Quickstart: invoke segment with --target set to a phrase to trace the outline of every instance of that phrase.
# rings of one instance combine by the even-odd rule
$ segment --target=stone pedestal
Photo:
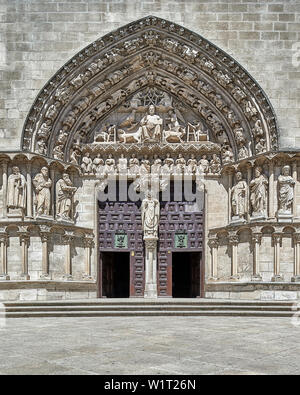
[[[292,223],[293,221],[293,217],[291,213],[287,213],[279,212],[276,214],[278,222],[283,223]]]
[[[291,278],[291,282],[300,283],[300,275],[296,275],[298,276],[294,276]]]
[[[273,282],[283,282],[284,280],[282,276],[280,275],[274,275],[271,280]]]
[[[144,238],[145,242],[145,285],[144,298],[157,298],[157,242],[158,238]]]

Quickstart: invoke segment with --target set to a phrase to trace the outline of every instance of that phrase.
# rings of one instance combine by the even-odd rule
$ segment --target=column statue
[[[255,167],[255,177],[250,183],[250,200],[252,208],[252,216],[256,217],[261,216],[265,217],[266,215],[267,203],[268,193],[267,191],[268,181],[266,177],[262,172],[262,167]]]
[[[294,196],[294,189],[295,183],[294,179],[290,175],[290,166],[287,165],[282,168],[282,173],[278,178],[278,206],[279,208],[278,213],[281,214],[292,214],[292,208]]]
[[[56,182],[56,215],[57,219],[61,219],[70,221],[72,220],[71,215],[72,209],[73,197],[77,189],[73,184],[68,174],[64,172],[63,178]]]
[[[43,167],[40,173],[37,174],[33,180],[33,184],[36,192],[35,203],[36,211],[36,215],[44,215],[49,216],[50,212],[51,193],[50,190],[52,186],[52,181],[49,177],[49,171],[47,167]]]
[[[20,172],[19,168],[15,165],[12,169],[12,174],[8,177],[7,198],[7,205],[8,209],[21,209],[25,213],[26,205],[26,180],[24,176]]]
[[[246,219],[247,215],[249,212],[248,202],[249,196],[249,190],[247,182],[243,179],[242,174],[241,172],[237,172],[236,177],[236,183],[232,189],[231,200],[232,210],[232,214],[233,220],[244,219]]]

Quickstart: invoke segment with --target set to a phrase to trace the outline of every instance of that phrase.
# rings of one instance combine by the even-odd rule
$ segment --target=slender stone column
[[[42,243],[42,273],[40,277],[42,279],[46,280],[50,280],[49,267],[49,256],[48,245],[51,234],[51,228],[47,226],[42,225],[41,227],[40,225],[40,235]]]
[[[269,200],[268,204],[269,208],[269,218],[275,218],[274,201],[274,163],[271,161],[269,164]]]
[[[218,251],[219,241],[217,238],[213,238],[208,241],[208,244],[210,248],[210,267],[209,280],[213,281],[217,280],[218,276],[218,270],[217,266],[218,262]]]
[[[239,278],[238,271],[238,262],[237,251],[239,240],[239,239],[238,235],[234,234],[230,234],[229,237],[229,245],[231,245],[231,279],[236,280],[240,279]]]
[[[232,222],[231,221],[231,197],[233,182],[233,172],[230,170],[229,169],[228,176],[228,223]]]
[[[10,277],[8,276],[7,259],[7,252],[8,240],[8,236],[6,232],[1,232],[0,235],[0,280],[4,281],[6,280],[10,280]]]
[[[72,242],[74,238],[74,234],[75,233],[66,231],[64,235],[63,236],[63,243],[64,243],[66,247],[65,256],[65,273],[63,277],[64,280],[68,281],[72,280],[72,257],[71,252]]]
[[[300,282],[300,233],[296,233],[293,235],[294,247],[294,275],[291,280],[293,282]]]
[[[296,217],[297,215],[297,162],[293,162],[292,167],[292,175],[295,182],[294,195],[292,211],[293,217]]]
[[[26,184],[27,192],[27,217],[33,218],[33,214],[32,195],[32,187],[31,168],[31,163],[27,163],[27,186]]]
[[[2,163],[2,171],[3,189],[2,187],[3,195],[3,216],[4,218],[7,217],[7,190],[8,172],[8,162],[7,160],[3,160]]]
[[[85,252],[85,272],[84,277],[83,275],[84,280],[92,280],[91,269],[91,259],[92,249],[94,246],[94,239],[93,235],[86,235],[84,240]]]
[[[256,233],[252,233],[253,253],[253,270],[252,281],[262,281],[262,277],[260,273],[260,267],[259,248],[261,243],[262,235],[260,232],[254,232]]]
[[[157,242],[158,238],[144,238],[145,242],[145,266],[146,270],[145,287],[144,298],[157,298]]]
[[[26,280],[30,280],[30,277],[28,271],[28,249],[30,240],[30,236],[27,230],[27,227],[19,227],[19,231],[18,232],[20,240],[20,243],[22,251],[22,268],[21,279]]]
[[[280,249],[282,238],[282,234],[280,233],[275,233],[273,234],[274,254],[274,274],[272,278],[272,281],[275,282],[279,282],[283,281],[283,278],[281,274],[280,273]]]

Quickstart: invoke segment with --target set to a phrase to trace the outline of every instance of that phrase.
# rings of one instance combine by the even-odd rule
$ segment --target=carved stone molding
[[[88,123],[104,118],[131,97],[138,93],[142,88],[156,86],[172,95],[178,101],[184,103],[204,117],[214,131],[216,139],[227,135],[228,142],[239,159],[268,150],[277,150],[277,123],[271,104],[257,82],[228,55],[200,36],[170,22],[154,17],[148,17],[126,26],[96,41],[76,55],[56,74],[38,96],[24,125],[22,147],[24,151],[36,150],[40,153],[49,155],[59,159],[69,160],[68,155],[63,155],[65,148],[69,153],[76,134],[83,124],[90,130]],[[252,152],[247,148],[250,143]],[[86,138],[83,130],[82,138]]]

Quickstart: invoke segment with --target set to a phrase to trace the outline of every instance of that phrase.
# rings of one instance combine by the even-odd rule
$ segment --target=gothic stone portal
[[[36,280],[45,291],[45,297],[53,297],[53,289],[57,289],[57,297],[69,298],[71,290],[85,297],[105,296],[115,297],[122,295],[136,297],[204,296],[204,261],[205,265],[205,297],[246,297],[264,298],[271,293],[273,298],[300,297],[300,233],[299,168],[300,152],[278,152],[278,127],[275,113],[266,95],[256,81],[235,60],[202,37],[172,22],[149,16],[119,29],[97,40],[75,56],[53,76],[36,98],[24,125],[20,152],[0,152],[0,280],[0,296],[9,291],[11,299],[33,287]],[[205,211],[193,211],[187,202],[173,198],[156,200],[157,196],[148,194],[150,181],[161,194],[169,183],[181,177],[190,178],[205,195]],[[131,183],[134,191],[144,196],[139,203],[124,199],[114,200],[98,205],[98,192],[105,192],[111,178]],[[179,266],[184,260],[186,267]]]

